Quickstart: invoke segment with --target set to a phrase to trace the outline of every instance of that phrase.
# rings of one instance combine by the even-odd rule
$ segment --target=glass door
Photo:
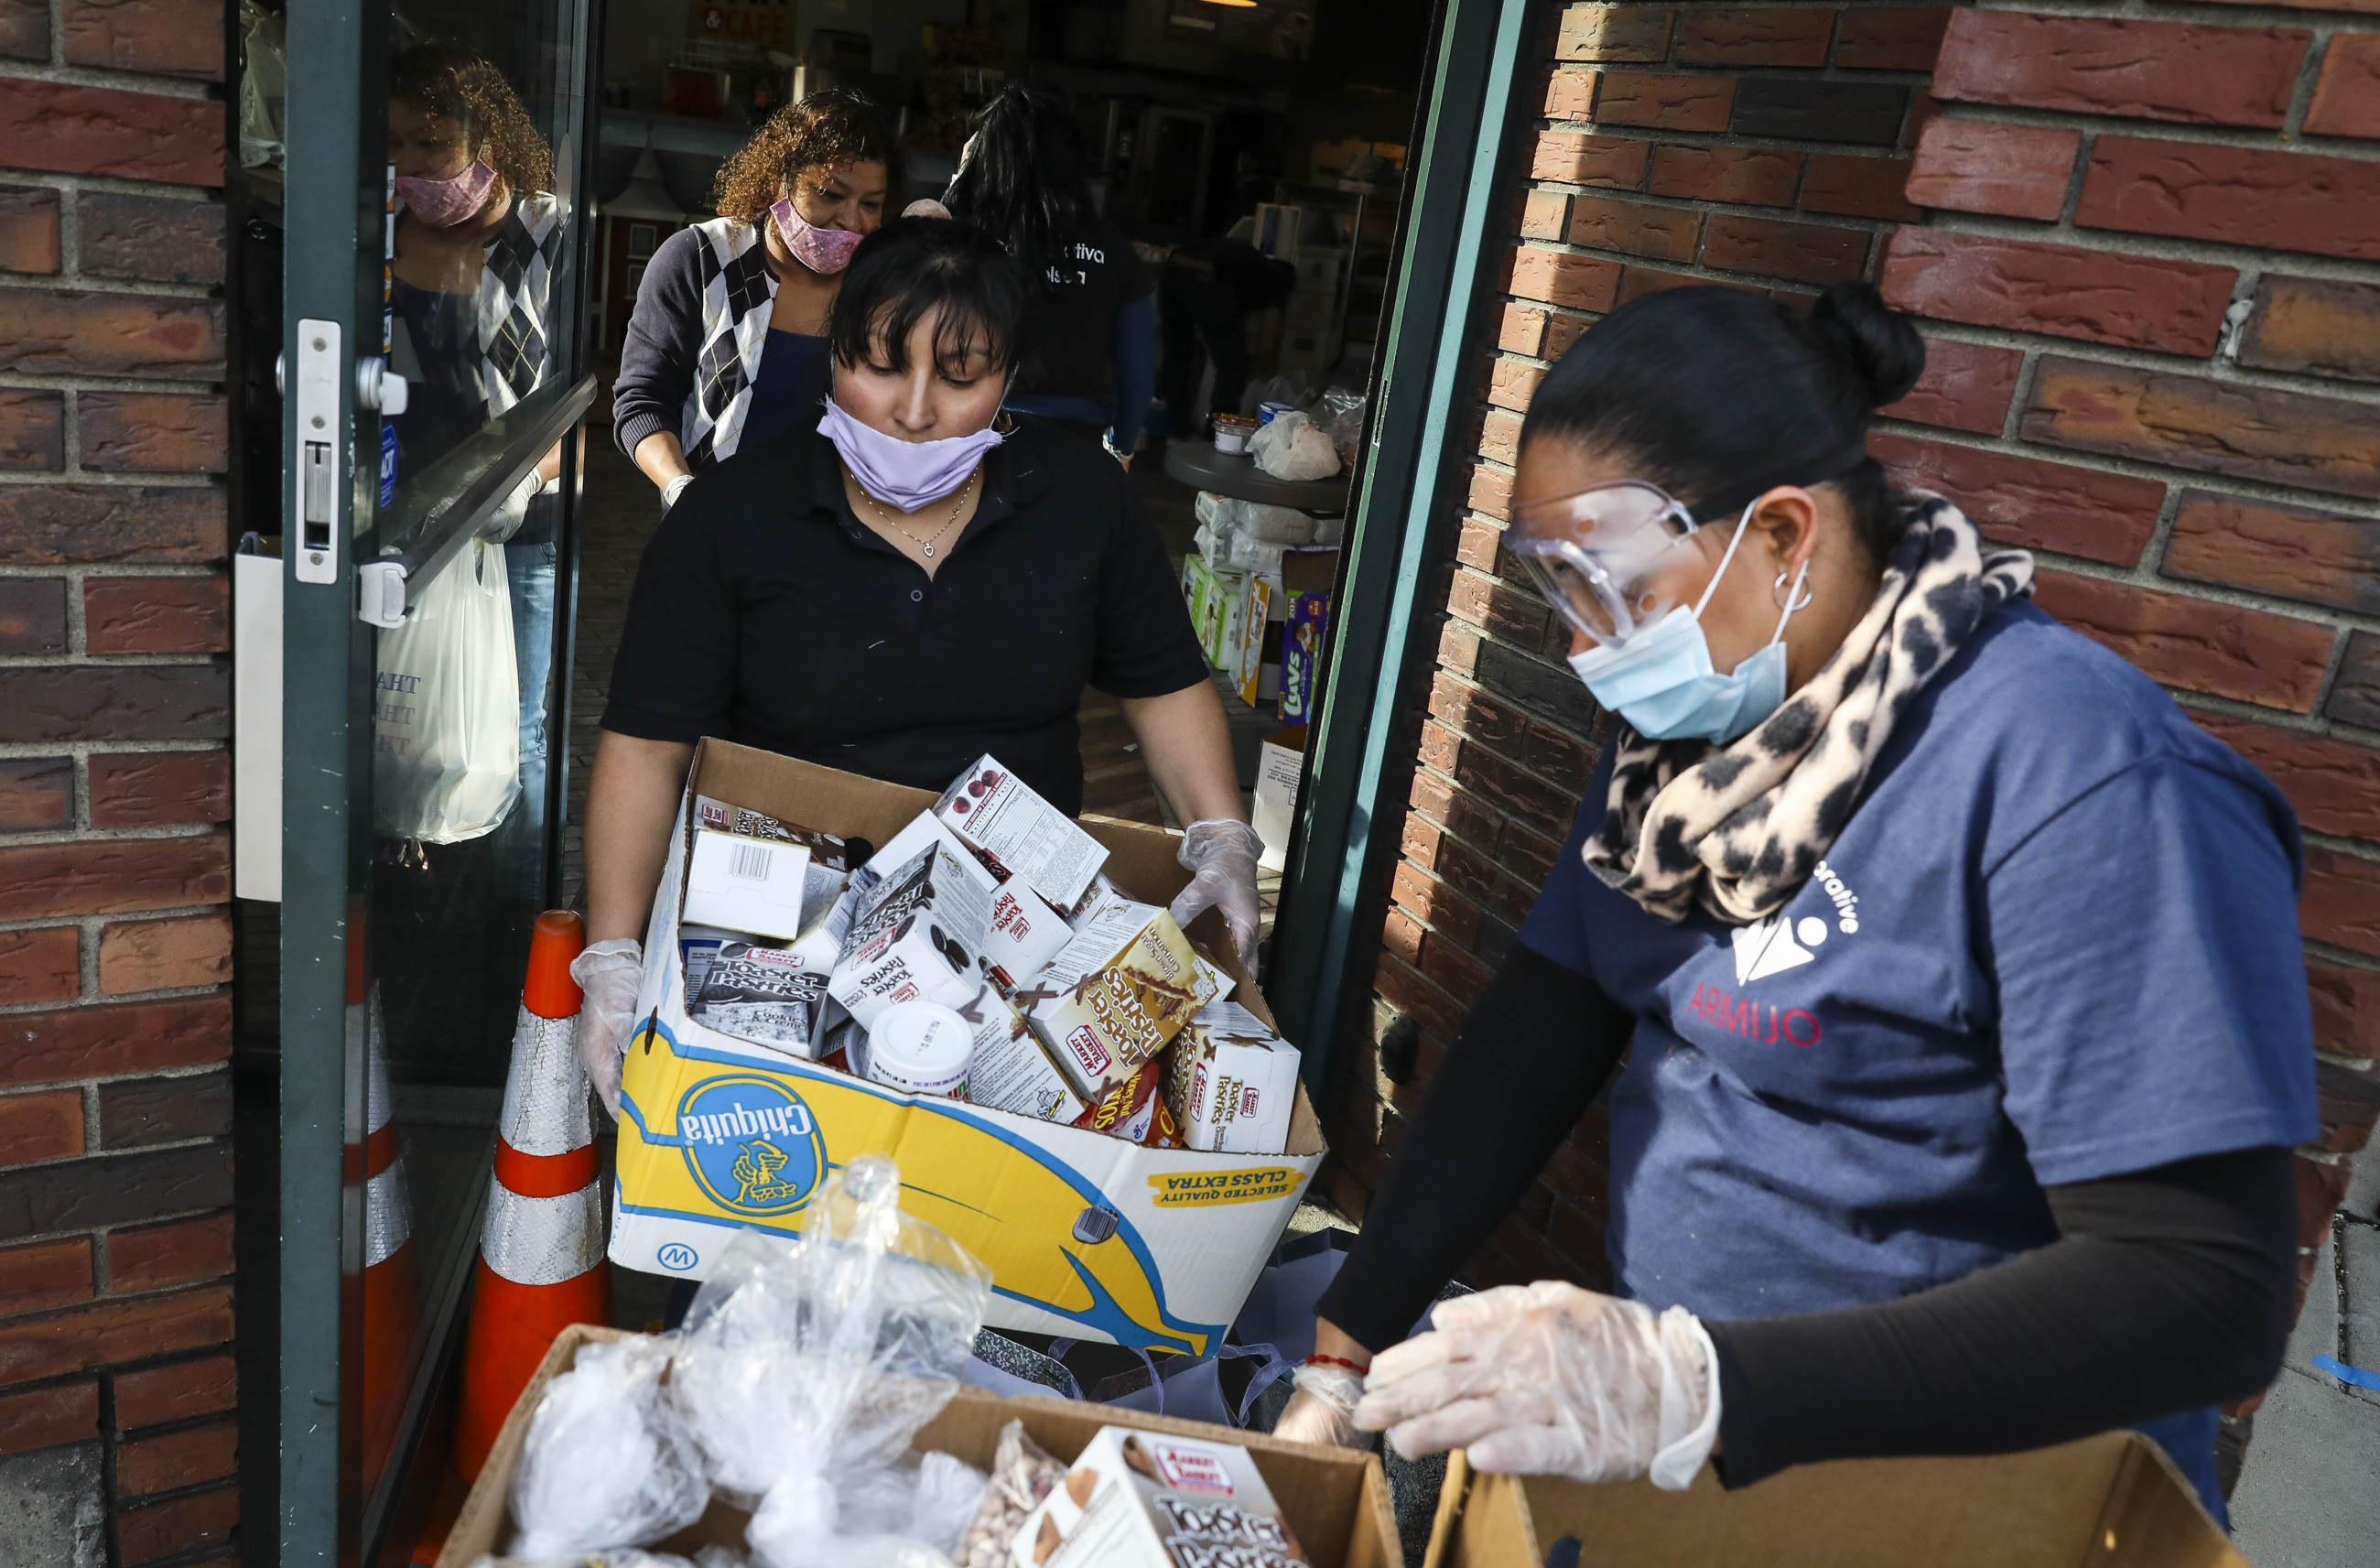
[[[286,74],[285,134],[272,147],[281,233],[279,540],[283,635],[279,1021],[279,1560],[285,1563],[405,1563],[453,1496],[446,1401],[462,1330],[531,925],[556,880],[563,775],[581,419],[595,390],[584,368],[590,0],[361,0],[291,6],[244,39],[249,78],[264,63]]]

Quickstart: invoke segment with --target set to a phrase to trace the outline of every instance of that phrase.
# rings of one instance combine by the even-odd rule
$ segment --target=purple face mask
[[[413,176],[397,176],[395,182],[396,192],[413,216],[431,226],[444,228],[460,223],[482,210],[496,181],[496,172],[484,161],[477,161],[457,176],[445,179],[431,179]]]
[[[846,267],[854,250],[864,237],[855,231],[819,228],[803,219],[789,198],[778,201],[771,209],[771,215],[784,244],[801,262],[814,272],[823,274],[838,273]]]
[[[1002,433],[990,428],[964,436],[920,442],[905,441],[875,430],[854,419],[829,396],[820,429],[832,443],[860,484],[872,495],[909,514],[956,492],[989,451],[1006,439]]]

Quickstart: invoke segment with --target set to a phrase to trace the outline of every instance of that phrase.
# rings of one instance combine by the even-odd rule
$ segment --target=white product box
[[[1089,1441],[1060,1484],[1026,1518],[1011,1546],[1012,1568],[1295,1568],[1307,1561],[1247,1450],[1236,1445],[1108,1426]]]
[[[920,813],[882,845],[864,866],[869,881],[888,876],[909,862],[930,844],[939,842],[950,849],[960,865],[970,873],[970,879],[988,900],[1003,883],[1003,879],[985,865],[977,852],[929,811]]]
[[[1065,918],[1018,879],[1012,879],[993,894],[983,955],[993,978],[1012,991],[1039,972],[1074,937]]]
[[[1295,816],[1307,731],[1306,726],[1299,725],[1267,737],[1261,742],[1251,817],[1252,824],[1265,847],[1258,862],[1261,869],[1282,871]]]
[[[1298,1085],[1299,1053],[1250,1012],[1229,1002],[1217,1002],[1197,1014],[1177,1037],[1169,1051],[1166,1094],[1187,1147],[1211,1152],[1279,1154],[1284,1147]]]
[[[956,1009],[975,1027],[974,1051],[969,1073],[968,1098],[973,1103],[1052,1122],[1072,1123],[1085,1112],[1085,1102],[1075,1094],[1023,1016],[992,983],[983,983],[974,1001]]]
[[[835,835],[796,827],[762,813],[709,797],[698,797],[695,803],[698,826],[740,836],[761,838],[800,845],[811,853],[804,893],[804,926],[815,923],[832,898],[841,893],[849,866],[844,840]]]
[[[800,934],[811,851],[805,845],[705,828],[697,830],[687,875],[686,918],[693,923],[789,942]]]
[[[935,842],[860,896],[828,991],[864,1027],[871,1027],[884,1006],[922,999],[952,1006],[975,995],[990,904],[963,860],[964,853]]]
[[[937,803],[934,814],[962,840],[1008,874],[1019,878],[1056,906],[1070,907],[1080,899],[1107,857],[1108,850],[1062,812],[1058,811],[988,753],[978,760],[965,777],[950,786]]]

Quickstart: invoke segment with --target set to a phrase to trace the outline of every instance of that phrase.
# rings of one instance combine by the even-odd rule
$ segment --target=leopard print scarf
[[[1698,739],[1650,741],[1622,723],[1611,740],[1616,753],[1603,822],[1582,847],[1589,870],[1665,922],[1682,921],[1698,905],[1729,925],[1747,925],[1777,912],[1797,892],[1851,818],[1872,766],[1910,702],[1999,603],[2033,590],[2033,557],[2022,551],[1986,551],[1975,528],[1950,502],[1920,492],[1886,565],[1876,601],[1821,670],[1752,732],[1724,747]]]

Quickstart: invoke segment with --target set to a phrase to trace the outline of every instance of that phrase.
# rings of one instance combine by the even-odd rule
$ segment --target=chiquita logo
[[[746,1215],[774,1218],[800,1209],[813,1193],[827,1165],[822,1138],[808,1106],[783,1084],[759,1075],[735,1075],[702,1080],[681,1100],[676,1121],[689,1170],[705,1192],[725,1209]]]

